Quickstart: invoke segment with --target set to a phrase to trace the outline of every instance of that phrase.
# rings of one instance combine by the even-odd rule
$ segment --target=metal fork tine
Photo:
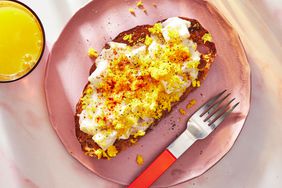
[[[212,115],[218,107],[231,93],[228,94],[224,97],[214,104],[213,105],[212,107],[205,112],[204,112],[199,116],[202,117],[204,118],[204,122],[209,116],[210,115]]]
[[[226,104],[222,107],[220,108],[213,114],[209,117],[208,117],[204,120],[205,122],[208,118],[209,122],[212,122],[218,118],[222,113],[226,111],[228,107],[235,99],[234,97],[232,100],[231,100]]]
[[[214,97],[212,98],[206,103],[201,107],[200,108],[194,115],[196,115],[196,114],[200,116],[202,113],[209,109],[212,104],[226,92],[228,90],[225,90],[223,91]]]
[[[218,120],[217,118],[213,123],[211,123],[210,127],[213,129],[215,129],[228,115],[238,106],[240,102],[237,103],[233,106],[227,111],[219,117],[218,116]]]

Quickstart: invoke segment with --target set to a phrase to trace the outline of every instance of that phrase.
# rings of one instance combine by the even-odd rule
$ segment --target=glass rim
[[[41,60],[45,51],[46,40],[45,31],[42,23],[39,17],[32,8],[31,8],[25,4],[17,0],[5,0],[1,2],[7,1],[5,2],[12,2],[24,7],[25,8],[35,17],[41,29],[42,33],[42,37],[43,41],[42,44],[42,49],[40,55],[38,59],[32,68],[26,72],[26,73],[15,79],[9,80],[0,80],[0,83],[9,83],[17,81],[25,77],[31,73],[37,66]]]

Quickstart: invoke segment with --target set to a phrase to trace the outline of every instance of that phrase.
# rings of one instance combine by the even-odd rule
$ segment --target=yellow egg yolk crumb
[[[149,46],[152,42],[153,41],[152,38],[147,35],[146,36],[144,44],[147,46]]]
[[[137,133],[134,134],[134,138],[140,137],[145,135],[145,131],[139,130],[138,129]]]
[[[207,53],[209,54],[202,54],[202,58],[207,62],[210,62],[211,60],[211,53]],[[210,64],[211,63],[207,63],[206,66],[206,68],[209,68]]]
[[[143,165],[144,164],[144,160],[142,155],[138,154],[136,157],[136,161],[138,165]]]
[[[154,26],[148,29],[150,33],[155,34],[161,34],[162,24],[161,23],[157,23],[155,24],[154,25]]]
[[[94,152],[96,152],[94,148],[91,148],[86,145],[84,148],[85,152],[85,155],[90,156],[92,157],[96,155],[98,158],[98,155]],[[102,149],[101,151],[103,151]]]
[[[142,1],[141,0],[137,2],[136,5],[138,8],[143,8],[144,5]]]
[[[139,140],[135,139],[130,139],[130,141],[133,145],[134,144]]]
[[[123,40],[128,41],[130,43],[132,43],[133,42],[132,37],[134,35],[130,34],[126,34],[123,38]]]
[[[129,8],[128,10],[130,13],[131,14],[135,16],[135,10],[133,8]]]
[[[107,149],[107,153],[109,157],[115,157],[117,155],[118,151],[115,146],[111,145],[113,146],[111,146]]]
[[[109,160],[112,158],[110,157],[109,157],[107,153],[103,150],[102,156],[105,158],[107,158]]]
[[[89,48],[88,51],[88,56],[91,58],[97,58],[98,56],[98,52],[93,48]]]
[[[179,110],[180,114],[185,115],[186,113],[186,111],[184,109],[180,108]]]
[[[200,81],[199,80],[197,81],[198,80],[193,80],[192,83],[192,87],[200,87]]]
[[[202,39],[204,42],[205,44],[207,41],[211,42],[212,41],[212,37],[210,33],[205,33],[202,37]]]
[[[190,100],[186,107],[188,110],[190,108],[196,104],[196,100],[195,99],[191,99],[193,100]]]
[[[108,160],[112,159],[110,158],[116,156],[117,152],[118,151],[114,151],[112,148],[110,151],[111,156],[107,154],[104,150],[100,149],[95,150],[94,148],[91,148],[87,146],[86,146],[83,148],[87,151],[85,151],[85,155],[90,156],[90,157],[97,156],[98,159],[101,159],[103,157],[107,158]]]
[[[94,150],[96,151],[94,152],[98,159],[102,159],[101,158],[103,155],[104,151],[101,149],[96,149],[98,150]]]

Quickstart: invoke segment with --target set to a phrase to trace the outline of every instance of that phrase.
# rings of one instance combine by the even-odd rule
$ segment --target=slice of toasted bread
[[[188,28],[190,33],[190,38],[193,42],[197,43],[197,49],[201,54],[201,58],[199,68],[198,80],[202,81],[206,77],[212,63],[213,63],[216,53],[215,43],[209,41],[203,40],[203,36],[209,32],[202,27],[200,23],[197,20],[180,17],[180,18],[191,22],[191,27]],[[76,109],[75,120],[75,126],[76,134],[77,138],[81,145],[81,147],[84,153],[89,156],[92,157],[96,156],[94,152],[100,148],[94,141],[92,138],[92,136],[85,133],[80,130],[79,118],[78,114],[80,114],[82,110],[82,105],[81,100],[77,103]],[[127,31],[120,33],[113,41],[115,42],[124,43],[131,46],[137,42],[144,42],[146,35],[149,35],[150,33],[148,29],[152,27],[152,25],[144,25],[138,26]],[[116,140],[114,145],[119,152],[125,149],[133,144],[130,140],[134,137],[130,136],[127,140]],[[185,98],[189,92],[191,92],[195,87],[190,86],[182,96],[181,99]],[[124,36],[132,33],[132,42],[127,41],[129,40],[124,40]],[[97,68],[94,63],[90,70],[90,74]],[[105,154],[102,158],[108,158]],[[106,44],[104,48],[110,47]],[[88,82],[84,90],[86,89],[89,83]],[[82,97],[86,94],[83,92]],[[157,124],[157,119],[156,121],[154,124]],[[166,21],[164,20],[159,22]]]

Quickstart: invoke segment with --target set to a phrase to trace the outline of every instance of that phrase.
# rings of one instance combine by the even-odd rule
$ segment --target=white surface
[[[233,148],[223,159],[207,172],[201,176],[177,187],[211,188],[230,187],[228,188],[247,187],[262,188],[266,187],[277,188],[282,187],[282,149],[281,145],[282,129],[282,49],[282,4],[281,0],[235,0],[214,0],[213,3],[231,23],[240,35],[250,61],[252,76],[252,102],[249,116],[243,130]],[[31,75],[21,81],[10,84],[0,84],[0,187],[87,187],[120,187],[97,177],[93,178],[88,170],[78,171],[78,163],[67,154],[50,125],[48,120],[44,97],[42,81],[45,64],[41,63]],[[47,1],[29,0],[22,1],[32,7],[41,19],[45,28],[49,49],[58,36],[63,27],[76,10],[85,4],[88,0],[51,0]],[[30,88],[29,83],[34,83],[34,87]],[[22,93],[16,92],[19,88]],[[33,122],[42,122],[37,125]]]

